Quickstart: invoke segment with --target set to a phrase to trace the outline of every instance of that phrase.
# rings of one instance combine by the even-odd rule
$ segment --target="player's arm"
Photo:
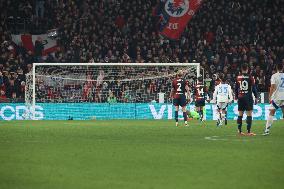
[[[170,98],[173,98],[174,96],[175,89],[174,86],[174,82],[172,82],[172,86],[170,94]]]
[[[208,87],[204,84],[205,88],[204,86],[205,93],[204,96],[208,103],[209,101],[210,103],[210,99]]]
[[[255,105],[257,103],[258,95],[257,89],[254,78],[252,76],[252,91],[255,97]]]
[[[271,97],[275,91],[276,89],[276,83],[274,78],[272,75],[271,80],[271,84],[269,92],[269,101],[273,100],[271,98]]]
[[[170,98],[173,98],[174,97],[174,93],[175,89],[172,87],[170,94]]]
[[[236,80],[235,87],[235,97],[236,101],[238,98],[239,90],[240,88],[238,80]]]
[[[215,89],[213,95],[213,100],[212,98],[214,104],[215,103],[217,102],[217,98],[218,86],[215,86]]]
[[[228,85],[229,101],[230,104],[233,100],[233,94],[232,89],[230,85]]]
[[[270,90],[269,93],[269,101],[271,101],[271,97],[274,92],[275,92],[276,88],[276,84],[271,84]]]

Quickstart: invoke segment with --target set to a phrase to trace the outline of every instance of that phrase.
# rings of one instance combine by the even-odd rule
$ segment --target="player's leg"
[[[188,126],[187,119],[187,115],[186,106],[183,106],[182,108],[184,120],[185,126]]]
[[[247,109],[246,107],[247,112],[246,110],[247,117],[246,121],[247,125],[247,135],[252,136],[256,135],[255,134],[251,132],[252,120],[253,104],[253,100],[252,98],[250,99],[251,98],[247,99]]]
[[[176,126],[178,126],[178,116],[179,106],[175,106],[175,118]]]
[[[246,111],[247,117],[246,121],[247,125],[247,135],[251,136],[255,135],[255,134],[251,132],[252,120],[252,110],[248,111]]]
[[[243,98],[239,98],[238,101],[238,112],[239,112],[237,120],[238,129],[238,133],[241,135],[245,135],[244,134],[242,131],[242,122],[243,114],[246,109],[246,105]]]
[[[217,126],[222,126],[223,122],[222,115],[222,109],[223,103],[219,102],[217,105]]]
[[[238,133],[241,135],[245,134],[242,132],[242,125],[243,111],[239,110],[238,113],[239,111],[237,121],[238,129]]]
[[[200,106],[200,121],[203,121],[204,114],[203,109],[205,105],[205,101],[201,101]]]
[[[222,122],[225,121],[226,114],[226,110],[223,108],[221,112],[221,118]],[[226,123],[225,124],[226,126]]]
[[[272,101],[269,108],[269,115],[267,119],[265,130],[263,135],[268,135],[270,131],[270,129],[273,123],[274,116],[276,111],[279,107],[280,102],[278,102]],[[284,106],[282,106],[281,108],[282,110],[283,115],[284,113],[283,113],[284,111]]]
[[[219,109],[217,109],[217,121],[216,126],[221,126],[222,125],[221,116],[221,112],[220,114],[221,110]]]
[[[204,111],[204,106],[201,106],[200,109],[201,115],[201,119],[200,119],[203,123],[204,119],[204,113],[203,109]]]
[[[182,108],[183,115],[184,119],[185,126],[188,126],[187,119],[187,111],[186,106],[187,104],[186,97],[184,94],[180,99],[180,105]]]
[[[274,117],[276,110],[274,109],[270,109],[269,116],[268,116],[265,128],[264,134],[262,135],[268,135],[270,131],[271,125],[272,127]]]
[[[222,104],[222,111],[221,115],[222,121],[224,120],[226,126],[227,124],[227,107],[229,105],[225,102],[223,103]]]
[[[223,124],[224,116],[225,118],[223,110],[224,108],[224,104],[222,101],[220,104],[219,102],[219,108],[220,120],[220,124],[221,126]]]
[[[175,118],[176,126],[178,126],[178,118],[179,104],[179,99],[175,98],[173,100],[173,104],[175,107]]]
[[[200,102],[198,101],[195,102],[196,110],[199,116],[199,121],[201,119],[200,106]]]
[[[243,100],[241,97],[239,100],[238,98],[238,113],[239,111],[237,121],[238,128],[238,131],[240,135],[243,135],[242,128],[242,121],[244,109],[244,105]]]
[[[225,125],[227,125],[227,109],[228,105],[227,103],[225,110],[224,109],[225,114],[224,112],[225,116],[224,118],[225,120]]]

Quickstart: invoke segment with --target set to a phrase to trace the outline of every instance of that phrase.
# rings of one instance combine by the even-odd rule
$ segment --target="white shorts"
[[[217,109],[220,110],[226,110],[228,106],[228,103],[226,102],[221,102],[217,103]]]
[[[284,100],[272,100],[270,104],[270,105],[269,109],[273,109],[284,108]]]

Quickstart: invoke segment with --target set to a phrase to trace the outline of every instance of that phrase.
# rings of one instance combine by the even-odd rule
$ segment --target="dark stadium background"
[[[269,80],[277,63],[284,63],[284,4],[283,0],[252,0],[248,1],[238,0],[234,1],[222,0],[205,0],[202,6],[195,16],[189,23],[180,40],[172,41],[161,38],[158,33],[158,17],[153,16],[153,12],[158,0],[31,0],[0,0],[1,13],[0,32],[0,100],[7,102],[11,101],[18,102],[24,102],[25,75],[32,67],[32,62],[149,62],[200,62],[205,70],[205,80],[210,81],[214,73],[224,73],[229,82],[233,84],[241,64],[245,62],[249,63],[251,72],[255,77],[260,92],[267,92],[269,87]],[[42,57],[43,41],[39,40],[35,44],[34,52],[28,51],[20,44],[13,43],[11,34],[42,34],[56,31],[55,35],[58,45],[57,52]]]

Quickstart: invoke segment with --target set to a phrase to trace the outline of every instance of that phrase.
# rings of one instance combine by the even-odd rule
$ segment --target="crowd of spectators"
[[[269,81],[276,64],[284,62],[284,0],[255,0],[245,1],[237,0],[233,1],[223,0],[205,0],[197,13],[189,23],[180,40],[172,41],[159,36],[159,18],[153,15],[153,10],[157,4],[158,0],[26,0],[19,2],[15,0],[0,0],[1,13],[0,34],[0,98],[24,99],[25,74],[31,70],[32,63],[37,61],[56,62],[134,62],[138,63],[147,62],[200,62],[205,71],[204,75],[206,79],[212,78],[212,74],[225,74],[228,81],[233,83],[238,73],[241,64],[245,62],[250,65],[251,72],[257,80],[259,91],[268,91]],[[58,29],[58,34],[57,38],[59,47],[57,52],[46,57],[37,58],[34,53],[23,48],[22,44],[12,44],[11,33],[17,33],[20,26],[16,23],[15,18],[24,19],[24,32],[35,34],[45,32],[50,29]]]

